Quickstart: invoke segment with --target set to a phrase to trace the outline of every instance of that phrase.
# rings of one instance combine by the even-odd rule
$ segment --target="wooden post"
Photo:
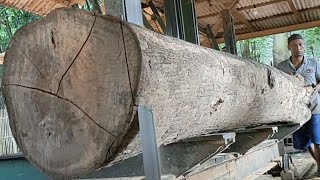
[[[221,14],[223,21],[224,37],[227,50],[228,53],[229,51],[232,55],[233,54],[237,55],[237,51],[236,44],[235,36],[234,25],[232,17],[230,13],[230,10],[226,9],[225,9],[221,11]]]

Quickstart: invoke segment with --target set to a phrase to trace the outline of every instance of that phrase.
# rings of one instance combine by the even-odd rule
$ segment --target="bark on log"
[[[167,37],[121,21],[113,17],[96,15],[90,12],[72,9],[58,9],[43,19],[29,24],[21,29],[14,35],[8,51],[5,56],[3,86],[12,130],[18,144],[27,158],[47,174],[55,178],[66,178],[75,177],[92,171],[123,155],[122,150],[137,133],[137,128],[134,119],[137,105],[141,105],[153,110],[156,121],[157,136],[159,145],[171,143],[209,133],[278,122],[305,123],[310,117],[310,111],[307,106],[309,99],[309,95],[302,82],[271,67],[251,61],[242,60],[235,56],[191,44],[171,37]],[[132,141],[130,147],[136,145],[137,141]]]

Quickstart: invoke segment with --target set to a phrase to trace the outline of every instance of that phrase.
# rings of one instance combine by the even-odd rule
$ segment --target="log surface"
[[[22,28],[14,35],[8,51],[5,56],[3,86],[12,130],[18,144],[27,158],[47,174],[54,178],[67,178],[76,177],[90,172],[113,161],[111,164],[124,158],[130,157],[139,152],[140,146],[138,138],[134,138],[138,132],[136,113],[136,106],[140,105],[152,110],[156,120],[157,138],[159,146],[210,133],[279,122],[304,123],[310,118],[311,114],[307,106],[310,95],[299,80],[270,67],[251,61],[243,60],[238,57],[210,49],[205,48],[170,37],[164,36],[108,16],[104,17],[90,12],[72,9],[59,9],[49,14],[46,18],[32,23]]]

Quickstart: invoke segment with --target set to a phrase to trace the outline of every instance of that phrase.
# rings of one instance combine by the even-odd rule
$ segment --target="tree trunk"
[[[273,35],[273,65],[276,66],[281,62],[287,59],[290,55],[290,53],[287,46],[288,45],[287,43],[288,33],[280,33],[282,34],[277,34]]]
[[[250,59],[250,53],[249,40],[242,40],[241,43],[242,48],[241,51],[242,52],[241,55],[242,53],[242,58],[249,59]]]
[[[229,54],[205,48],[180,40],[155,33],[144,28],[123,22],[109,16],[103,16],[75,9],[60,9],[54,11],[41,20],[31,23],[17,31],[12,40],[9,51],[5,55],[5,68],[3,89],[9,114],[11,128],[18,144],[26,158],[53,178],[70,178],[90,172],[125,154],[121,152],[138,132],[136,126],[136,107],[140,105],[153,110],[156,122],[158,145],[168,144],[209,133],[278,122],[303,123],[309,119],[311,114],[308,108],[309,94],[301,81],[275,69],[252,61],[245,61]],[[132,141],[130,147],[137,145],[137,141]],[[125,156],[131,156],[131,152]]]

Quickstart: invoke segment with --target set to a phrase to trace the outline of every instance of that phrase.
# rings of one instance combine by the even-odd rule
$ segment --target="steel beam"
[[[138,25],[143,26],[142,9],[140,0],[105,0],[106,6],[106,14],[121,18],[121,19]]]
[[[235,133],[219,133],[206,136],[202,139],[199,138],[195,139],[190,139],[183,142],[172,144],[165,146],[161,146],[159,149],[160,154],[161,170],[161,174],[172,174],[178,176],[184,173],[196,165],[209,158],[225,150],[228,146],[234,142],[235,137]],[[142,154],[138,155],[122,161],[109,167],[103,168],[99,170],[82,178],[110,178],[129,177],[144,176],[143,159]]]
[[[195,5],[194,0],[165,0],[165,5],[166,27],[166,34],[174,37],[182,39],[195,44],[199,44],[199,35],[196,15],[195,12]]]
[[[222,163],[214,165],[203,170],[197,172],[193,172],[189,174],[184,178],[187,180],[212,179],[230,179],[239,180],[244,178],[248,176],[262,167],[266,164],[280,157],[277,144],[277,140],[268,140],[259,146],[259,148],[249,152],[244,155],[237,158],[232,159]]]

